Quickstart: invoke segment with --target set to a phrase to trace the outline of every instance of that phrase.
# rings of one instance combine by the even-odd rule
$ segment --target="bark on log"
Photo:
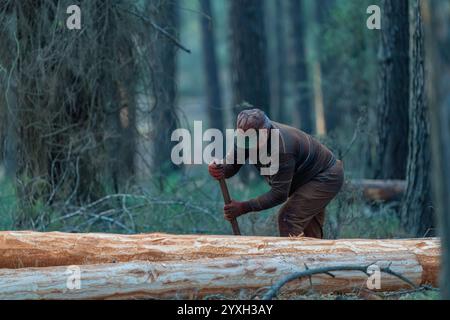
[[[406,190],[406,181],[402,180],[374,180],[363,179],[359,180],[351,180],[347,182],[346,186],[346,190],[362,192],[364,198],[369,201],[387,201],[400,200]]]
[[[142,261],[112,264],[86,265],[80,267],[80,289],[69,290],[67,284],[70,274],[67,267],[28,268],[20,269],[0,269],[0,299],[138,299],[161,298],[200,298],[213,294],[227,295],[231,294],[249,297],[261,288],[268,287],[286,275],[309,268],[334,266],[347,264],[365,266],[375,262],[381,267],[389,266],[392,270],[401,274],[419,286],[426,281],[427,275],[416,254],[407,251],[399,252],[354,253],[356,249],[325,255],[312,252],[303,255],[247,256],[235,256],[224,258],[209,259],[201,258],[195,260],[160,262],[146,262]],[[368,278],[364,273],[356,271],[333,272],[334,278],[324,274],[311,277],[312,289],[320,293],[346,293],[365,288]],[[392,291],[409,288],[407,284],[390,275],[381,274],[381,291]],[[283,288],[281,294],[304,293],[311,288],[309,278],[294,281]]]
[[[424,272],[422,277],[423,283],[437,284],[439,265],[440,245],[438,239],[373,240],[356,239],[346,240],[319,240],[303,238],[241,237],[226,236],[196,235],[141,234],[135,235],[93,234],[71,234],[55,232],[49,233],[42,233],[25,231],[15,232],[0,232],[0,268],[17,268],[101,264],[137,261],[161,262],[166,261],[202,260],[208,258],[248,257],[252,259],[257,257],[270,258],[276,256],[280,256],[292,258],[303,257],[311,257],[312,261],[338,256],[349,257],[355,261],[361,255],[374,256],[379,255],[383,256],[409,254],[415,255]],[[373,259],[369,263],[377,260]]]
[[[306,265],[310,268],[343,265],[368,265],[374,263],[384,267],[391,263],[392,270],[401,274],[418,285],[428,284],[436,286],[439,268],[439,239],[375,240],[319,240],[295,238],[245,237],[154,234],[128,235],[43,233],[31,232],[0,232],[0,269],[0,287],[0,299],[62,299],[181,298],[199,298],[209,294],[220,294],[253,293],[257,290],[270,285],[290,273],[304,270]],[[312,277],[313,288],[319,292],[348,292],[365,286],[368,277],[357,271],[334,272],[336,279],[326,274]],[[81,290],[68,290],[67,284],[70,274],[68,265],[80,265]],[[381,275],[381,290],[388,291],[406,288],[407,284],[389,275]],[[301,293],[311,288],[308,278],[287,285],[283,293]],[[41,268],[29,268],[37,265]]]

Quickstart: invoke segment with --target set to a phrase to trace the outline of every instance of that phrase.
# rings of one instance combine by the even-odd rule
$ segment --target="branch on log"
[[[346,190],[353,191],[362,192],[364,198],[369,201],[392,201],[401,199],[406,190],[406,181],[400,180],[374,180],[362,179],[360,180],[351,180],[346,183],[345,188]]]

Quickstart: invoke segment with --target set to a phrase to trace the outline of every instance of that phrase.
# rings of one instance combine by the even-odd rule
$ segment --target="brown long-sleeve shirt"
[[[307,183],[318,174],[328,169],[336,163],[336,159],[332,152],[318,141],[311,136],[300,130],[280,123],[272,122],[272,129],[279,129],[279,169],[277,173],[271,176],[264,176],[271,187],[270,191],[254,199],[249,200],[248,203],[253,211],[260,211],[274,207],[286,201],[289,196],[299,187]],[[243,165],[236,164],[236,145],[234,151],[227,154],[226,163],[235,163],[225,165],[225,177],[229,178],[235,175]],[[255,166],[260,169],[262,165],[258,162]]]

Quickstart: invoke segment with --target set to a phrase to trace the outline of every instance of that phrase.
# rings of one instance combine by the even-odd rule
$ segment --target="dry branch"
[[[311,269],[309,267],[305,266],[306,269],[289,275],[283,278],[273,285],[267,292],[263,297],[263,300],[270,300],[274,298],[282,288],[284,286],[291,282],[302,278],[307,277],[312,281],[312,276],[316,275],[321,274],[329,275],[330,277],[335,278],[335,274],[331,272],[340,271],[358,271],[367,275],[367,276],[371,276],[367,273],[368,268],[372,266],[372,265],[361,266],[355,265],[346,265],[326,267],[322,267]],[[398,278],[406,283],[416,290],[419,288],[407,278],[391,269],[390,264],[388,267],[384,267],[380,268],[380,272],[388,274]]]

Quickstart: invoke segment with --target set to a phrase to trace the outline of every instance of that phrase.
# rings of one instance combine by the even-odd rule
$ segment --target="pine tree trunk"
[[[14,57],[12,48],[14,47],[14,35],[17,35],[17,16],[12,3],[9,8],[5,10],[3,19],[8,21],[3,29],[0,29],[0,36],[3,40],[3,45],[6,51],[0,53],[0,66],[6,69],[0,76],[0,85],[2,89],[2,94],[0,94],[0,153],[0,160],[4,166],[4,174],[9,177],[14,178],[16,173],[17,163],[16,153],[17,151],[17,134],[16,130],[17,122],[17,72],[13,69],[9,75],[9,67],[13,66]]]
[[[17,76],[17,121],[15,127],[17,139],[17,186],[20,202],[16,222],[18,228],[46,226],[47,215],[36,209],[36,205],[61,207],[80,206],[102,197],[115,181],[116,187],[132,175],[134,166],[134,149],[133,100],[136,81],[135,64],[129,62],[135,44],[129,34],[124,34],[120,23],[124,24],[129,15],[119,11],[112,3],[86,2],[83,26],[90,31],[89,35],[74,32],[64,33],[57,31],[66,27],[53,24],[61,13],[56,0],[33,2],[14,2],[17,18],[18,59],[16,68]],[[121,86],[125,88],[127,98],[120,97]],[[123,109],[127,109],[128,117],[123,116]],[[125,123],[129,134],[123,134]]]
[[[311,14],[308,22],[309,26],[308,30],[311,30],[312,61],[312,71],[314,98],[315,122],[316,134],[323,136],[327,134],[327,127],[325,115],[324,97],[323,92],[322,78],[321,49],[321,43],[319,38],[320,34],[320,20],[323,15],[322,10],[326,10],[326,8],[320,8],[320,2],[316,1],[312,1],[310,4],[310,8]]]
[[[224,121],[222,105],[222,97],[220,87],[220,81],[216,50],[216,42],[214,34],[214,29],[215,20],[213,16],[213,12],[211,6],[211,0],[200,0],[202,14],[207,15],[200,17],[201,21],[202,43],[204,65],[205,83],[207,98],[207,108],[206,106],[210,127],[216,129],[223,130],[224,126]]]
[[[377,150],[377,159],[375,163],[375,179],[404,179],[406,175],[406,167],[408,152],[408,144],[407,140],[408,134],[409,78],[409,18],[408,0],[382,0],[382,26],[381,35],[379,92],[377,124],[378,137]]]
[[[150,62],[153,70],[152,80],[154,99],[154,103],[151,114],[153,127],[152,134],[153,138],[152,142],[153,146],[152,155],[154,172],[160,183],[160,188],[163,188],[163,182],[165,173],[170,169],[176,169],[170,160],[172,147],[171,140],[171,133],[176,129],[178,121],[176,109],[176,74],[177,70],[176,57],[177,49],[171,41],[160,32],[151,28],[152,37]],[[178,8],[176,2],[171,0],[164,0],[150,5],[150,14],[158,26],[162,28],[170,34],[176,36],[178,32]]]
[[[430,72],[429,77],[430,82],[427,86],[429,95],[431,128],[433,175],[433,193],[441,238],[442,248],[441,293],[443,299],[450,299],[450,192],[450,70],[450,58],[449,54],[450,42],[450,5],[448,1],[431,1],[422,1],[424,21],[427,28],[426,36],[427,48],[427,68]]]
[[[425,87],[425,59],[423,30],[422,19],[420,9],[420,0],[410,0],[411,28],[411,61],[410,76],[411,80],[410,87],[409,126],[408,148],[407,179],[407,187],[402,206],[402,223],[405,230],[412,236],[434,235],[433,224],[433,213],[431,201],[430,178],[430,168],[431,154],[429,136],[429,118]]]
[[[314,116],[314,112],[312,99],[310,79],[308,71],[307,55],[306,50],[306,25],[303,0],[289,0],[290,21],[291,27],[290,31],[291,35],[291,40],[292,52],[294,56],[293,60],[292,75],[294,83],[295,98],[295,102],[294,106],[295,110],[296,125],[302,130],[308,133],[315,133]]]
[[[267,44],[264,15],[265,17],[264,0],[231,0],[229,12],[229,22],[231,30],[231,41],[232,81],[234,112],[236,116],[241,110],[237,105],[246,102],[261,109],[270,115],[270,89],[267,64]]]
[[[276,72],[276,80],[274,93],[275,93],[273,109],[275,108],[277,112],[273,111],[273,113],[276,117],[277,121],[282,122],[286,121],[286,114],[285,110],[286,106],[285,92],[286,84],[286,54],[285,31],[285,10],[284,1],[276,1],[274,5],[275,7],[275,15],[274,19],[275,27],[275,32],[276,40],[275,38],[276,64],[275,68]]]

